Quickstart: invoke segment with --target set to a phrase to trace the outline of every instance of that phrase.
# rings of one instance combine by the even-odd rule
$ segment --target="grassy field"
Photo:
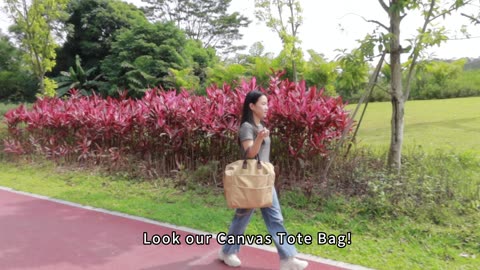
[[[394,218],[371,217],[353,214],[362,210],[361,205],[354,201],[346,202],[339,198],[330,200],[321,210],[315,202],[309,202],[295,193],[288,192],[282,195],[281,200],[285,224],[291,234],[311,235],[316,241],[318,232],[337,235],[351,233],[351,244],[341,248],[336,245],[298,245],[297,249],[301,252],[378,269],[465,269],[477,270],[480,263],[480,255],[476,242],[480,237],[475,216],[469,215],[461,216],[447,221],[448,226],[437,225],[415,221],[406,217]],[[47,163],[28,166],[0,163],[0,185],[92,206],[112,210],[197,229],[212,233],[226,232],[233,214],[232,210],[227,209],[221,188],[200,188],[196,190],[179,191],[171,187],[171,183],[165,181],[139,182],[103,176],[91,173],[60,170]],[[258,210],[247,228],[246,234],[268,234]],[[304,206],[297,206],[303,202]]]
[[[439,100],[407,101],[405,110],[404,149],[420,146],[425,149],[429,150],[436,149],[447,149],[455,151],[453,152],[474,151],[480,153],[480,122],[480,97],[464,98]],[[362,144],[378,146],[385,146],[389,145],[390,139],[391,103],[387,102],[382,102],[378,103],[369,103],[365,115],[358,132],[357,141]],[[353,111],[356,105],[352,104],[346,108]],[[358,120],[362,110],[358,111],[356,119]]]

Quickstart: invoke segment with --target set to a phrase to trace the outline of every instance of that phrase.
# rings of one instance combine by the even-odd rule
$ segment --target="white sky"
[[[364,21],[358,14],[368,19],[374,19],[388,25],[387,17],[377,0],[300,0],[303,10],[303,23],[299,29],[299,37],[302,42],[301,46],[307,56],[306,50],[311,49],[324,54],[330,61],[338,54],[335,49],[351,49],[358,46],[357,40],[362,38],[373,30],[375,25]],[[277,54],[282,48],[281,42],[276,33],[266,27],[264,23],[257,21],[254,16],[254,0],[232,0],[230,10],[239,12],[253,21],[247,29],[242,29],[243,39],[237,42],[238,45],[247,45],[247,50],[254,42],[261,41],[265,47],[266,51]],[[440,58],[455,59],[463,57],[480,57],[480,25],[475,26],[469,25],[469,32],[473,38],[465,40],[452,40],[442,44],[440,48],[436,47],[429,50],[430,56]],[[402,23],[402,39],[411,38],[415,32],[421,25],[420,17],[409,13]],[[458,33],[462,24],[469,24],[467,18],[458,15],[447,18],[446,24],[439,19],[439,23],[446,25],[452,38]],[[7,32],[9,21],[3,14],[0,18],[0,25],[3,32]],[[142,5],[141,0],[123,0],[138,5]],[[407,42],[402,42],[403,47],[408,46]],[[457,37],[463,37],[459,33]],[[2,7],[4,2],[0,1]]]
[[[334,50],[344,48],[349,50],[358,46],[357,40],[362,39],[375,28],[375,24],[365,22],[361,17],[377,20],[388,26],[388,19],[387,15],[380,5],[377,0],[336,0],[332,1],[318,0],[300,0],[303,10],[303,23],[299,29],[299,37],[302,42],[301,46],[307,56],[306,50],[311,49],[324,54],[331,61],[338,53]],[[254,17],[254,0],[232,0],[231,10],[236,10],[253,20],[248,29],[241,31],[244,35],[241,44],[249,46],[256,41],[262,41],[268,51],[277,53],[281,50],[282,44],[276,33],[266,27],[264,23],[258,22]],[[476,57],[480,56],[480,25],[472,26],[468,27],[471,35],[479,37],[466,40],[452,40],[442,44],[441,48],[435,47],[428,51],[433,57],[446,58]],[[406,16],[402,23],[402,38],[412,38],[416,31],[422,24],[420,16],[411,15]],[[448,19],[448,29],[452,38],[457,33],[463,24],[470,23],[465,17],[457,15]],[[407,48],[408,44],[406,41],[401,44]]]

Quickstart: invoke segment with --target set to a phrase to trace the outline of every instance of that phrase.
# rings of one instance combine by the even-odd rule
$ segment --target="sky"
[[[301,46],[303,50],[312,49],[317,52],[322,53],[331,61],[337,54],[336,49],[345,49],[350,50],[359,46],[357,40],[363,39],[367,33],[371,33],[376,25],[372,23],[365,22],[363,18],[377,20],[388,26],[388,17],[386,13],[381,7],[377,0],[337,0],[333,1],[317,0],[300,0],[303,11],[303,23],[299,28],[299,37],[302,42]],[[236,10],[253,20],[248,29],[242,31],[244,36],[241,44],[249,46],[257,41],[261,41],[268,51],[278,53],[282,47],[279,37],[263,23],[254,19],[254,0],[232,0],[231,10]],[[480,57],[480,25],[469,27],[471,35],[479,37],[468,40],[453,40],[442,44],[441,48],[433,48],[427,53],[432,57],[451,59],[456,59],[464,57]],[[402,23],[402,38],[412,38],[422,23],[420,15],[409,14]],[[447,28],[451,37],[458,33],[462,25],[470,23],[465,17],[457,15],[449,19]],[[402,42],[403,47],[408,47],[408,42]]]
[[[371,33],[375,27],[375,24],[365,22],[362,18],[377,20],[388,26],[388,17],[381,7],[377,0],[337,0],[333,1],[317,0],[300,0],[303,11],[303,23],[299,28],[299,38],[301,42],[301,47],[307,57],[308,48],[325,55],[327,59],[332,60],[340,53],[336,49],[345,49],[350,50],[358,46],[357,40],[362,39],[367,33]],[[235,45],[246,45],[248,49],[254,43],[258,41],[262,42],[266,51],[278,54],[282,48],[282,44],[277,34],[265,26],[265,23],[256,20],[254,14],[254,0],[232,0],[229,11],[237,11],[250,18],[251,22],[248,28],[242,29],[243,38],[235,43]],[[476,58],[480,56],[480,25],[474,26],[470,24],[469,32],[473,38],[460,40],[452,40],[442,43],[441,47],[436,47],[429,49],[427,55],[431,58],[456,59],[467,57]],[[420,16],[410,13],[402,22],[402,39],[412,38],[417,30],[422,24]],[[469,21],[464,16],[456,15],[448,18],[446,22],[440,21],[447,29],[450,37],[464,37],[458,32],[463,23],[468,25]],[[10,22],[3,14],[0,18],[0,27],[5,34]],[[141,7],[144,3],[139,0],[123,0]],[[405,47],[409,44],[405,41],[401,44]]]

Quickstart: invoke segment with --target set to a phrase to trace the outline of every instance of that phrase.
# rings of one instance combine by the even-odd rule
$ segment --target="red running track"
[[[113,269],[171,270],[190,269],[209,270],[232,269],[216,259],[220,246],[214,238],[209,245],[185,245],[184,237],[193,232],[166,226],[160,223],[108,213],[50,200],[42,197],[0,189],[0,270],[21,269],[51,270],[58,269],[66,270],[83,269]],[[250,246],[243,246],[239,255],[243,264],[239,269],[253,270],[268,269],[279,269],[278,254],[275,252]],[[181,245],[143,245],[143,233],[147,231],[149,238],[154,234],[163,235],[175,232],[180,235]],[[309,270],[366,269],[361,267],[329,264],[322,263],[314,257],[309,258]]]

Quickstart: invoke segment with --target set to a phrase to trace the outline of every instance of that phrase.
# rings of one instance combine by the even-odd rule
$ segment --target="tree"
[[[235,80],[238,84],[242,79],[246,79],[247,68],[239,64],[230,64],[226,65],[218,64],[212,68],[208,68],[208,84],[216,84],[217,86],[221,86],[225,83],[232,84]]]
[[[368,81],[368,76],[369,68],[368,64],[364,60],[364,56],[361,50],[355,49],[352,52],[344,54],[338,58],[338,63],[341,70],[335,83],[337,91],[341,96],[347,99],[352,98],[362,90]]]
[[[52,30],[58,22],[64,20],[66,16],[65,11],[68,0],[33,0],[29,6],[25,0],[5,0],[5,8],[10,18],[14,21],[14,25],[10,27],[10,30],[15,33],[15,37],[19,40],[22,48],[25,52],[24,56],[26,60],[39,82],[40,94],[54,95],[53,83],[44,76],[48,72],[55,66],[55,56],[56,58],[55,48],[58,46],[52,34]]]
[[[196,40],[187,40],[185,47],[185,55],[187,58],[188,66],[192,68],[192,74],[197,77],[198,77],[200,86],[202,88],[206,87],[207,75],[207,69],[214,66],[215,64],[219,62],[219,58],[217,57],[216,52],[214,48],[204,48],[201,42]]]
[[[281,54],[289,61],[292,63],[293,78],[296,83],[298,81],[297,74],[297,64],[302,58],[302,52],[299,48],[298,29],[303,20],[301,15],[302,9],[299,1],[291,0],[255,0],[255,8],[256,6],[255,14],[258,19],[265,22],[267,26],[276,32],[279,36],[283,45],[283,50]],[[284,8],[287,8],[286,15]]]
[[[324,88],[326,93],[331,96],[335,95],[336,90],[335,86],[335,82],[337,79],[338,74],[337,70],[337,62],[333,61],[328,62],[324,57],[324,56],[318,53],[313,50],[307,50],[310,55],[310,59],[305,65],[304,77],[307,85],[311,86],[315,86],[318,88]]]
[[[422,99],[439,98],[443,97],[442,93],[445,93],[448,88],[448,83],[458,78],[463,71],[467,59],[461,59],[452,62],[442,61],[421,61],[417,66],[415,80],[412,85],[411,97],[415,99]]]
[[[242,27],[247,27],[250,22],[248,18],[236,12],[229,14],[227,11],[232,0],[177,0],[173,1],[161,0],[141,0],[149,4],[145,10],[151,20],[155,21],[170,22],[174,22],[176,26],[184,30],[188,37],[195,40],[202,41],[204,48],[211,47],[215,48],[224,55],[245,47],[243,46],[234,46],[232,45],[235,40],[239,40],[243,37],[238,30]]]
[[[264,43],[258,42],[254,42],[256,43],[252,44],[249,50],[249,52],[250,56],[255,57],[262,57],[264,54],[265,48],[263,44]]]
[[[262,87],[267,88],[269,85],[271,77],[277,71],[285,69],[285,66],[279,66],[280,61],[274,57],[274,54],[269,52],[266,54],[264,46],[261,42],[256,42],[249,47],[248,54],[238,53],[233,57],[223,63],[227,68],[219,67],[211,72],[215,77],[216,73],[217,72],[225,74],[229,73],[231,74],[224,77],[236,78],[237,82],[243,78],[249,79],[255,76],[256,80],[256,84]],[[217,76],[217,81],[222,79]],[[239,65],[243,66],[243,69],[237,66]],[[230,83],[232,81],[228,80],[226,82]]]
[[[35,94],[37,90],[37,82],[33,73],[27,70],[22,59],[22,52],[11,43],[8,37],[4,35],[0,31],[0,101],[26,101],[33,102],[35,98]]]
[[[432,23],[441,18],[445,18],[453,12],[473,2],[473,0],[452,0],[445,3],[434,0],[391,0],[387,3],[383,0],[379,0],[380,4],[389,17],[389,26],[373,19],[369,21],[375,23],[386,32],[378,32],[373,35],[368,35],[362,47],[373,49],[372,43],[377,43],[380,51],[384,49],[390,54],[390,91],[392,107],[391,130],[391,138],[388,156],[388,163],[389,167],[399,172],[401,168],[401,157],[403,141],[404,125],[404,115],[405,103],[409,97],[412,80],[416,67],[419,58],[426,48],[440,44],[447,39],[444,28],[435,27]],[[423,18],[423,24],[418,30],[418,34],[414,39],[408,40],[411,44],[405,48],[401,44],[401,23],[404,18],[414,10],[419,10]],[[410,53],[406,67],[407,74],[403,83],[401,56],[404,53]]]
[[[181,70],[188,67],[188,60],[184,49],[187,41],[183,32],[171,23],[156,23],[152,24],[134,26],[132,29],[123,29],[118,31],[111,46],[111,54],[106,57],[102,64],[102,71],[110,82],[115,85],[115,89],[111,89],[108,94],[112,94],[118,86],[121,90],[127,88],[131,96],[139,97],[143,95],[143,91],[148,87],[152,87],[161,86],[166,89],[176,87],[168,78],[170,69]]]
[[[58,53],[57,61],[57,65],[52,74],[57,75],[62,71],[66,70],[75,65],[75,55],[79,55],[82,60],[83,66],[87,69],[96,68],[96,72],[100,72],[100,63],[106,56],[110,54],[111,46],[115,32],[120,29],[125,28],[130,28],[136,25],[145,25],[149,23],[142,11],[132,4],[117,0],[72,0],[68,6],[67,12],[69,16],[66,22],[70,27],[70,32],[68,33],[66,41]]]

